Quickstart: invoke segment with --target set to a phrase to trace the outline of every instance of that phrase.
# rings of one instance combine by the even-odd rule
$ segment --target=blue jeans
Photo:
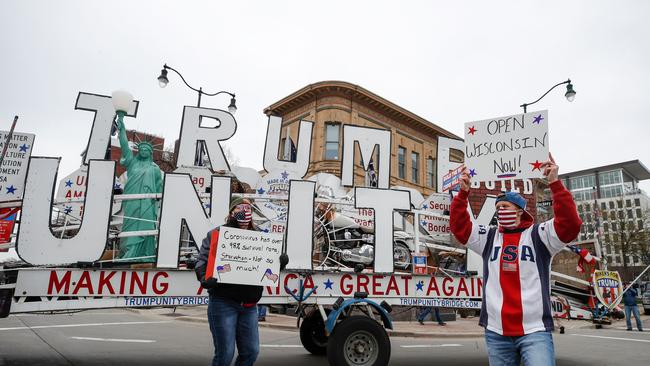
[[[261,318],[265,318],[265,317],[267,313],[267,306],[263,305],[259,305],[257,306],[258,310],[258,319]]]
[[[631,313],[633,314],[636,320],[637,329],[640,330],[644,329],[643,328],[642,323],[640,318],[640,314],[637,305],[631,306],[626,305],[624,311],[625,309],[625,314],[627,329],[632,329],[631,320]]]
[[[437,307],[423,307],[425,308],[421,308],[421,310],[417,318],[418,321],[424,321],[425,319],[432,311],[433,310],[435,318],[438,323],[439,324],[443,324],[443,322],[440,317],[439,310]]]
[[[485,333],[485,337],[490,366],[500,365],[511,366],[518,366],[522,361],[524,366],[548,366],[555,365],[555,359],[553,341],[551,332],[547,331],[541,331],[517,337],[503,336],[486,329]]]
[[[252,306],[247,308],[231,300],[210,295],[208,309],[208,320],[213,339],[215,351],[212,363],[213,366],[230,366],[233,358],[236,344],[238,355],[235,364],[237,366],[249,366],[254,364],[259,352],[259,339],[257,311],[257,306]]]

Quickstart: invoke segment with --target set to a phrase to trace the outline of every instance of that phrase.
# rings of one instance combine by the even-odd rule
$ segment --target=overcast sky
[[[115,89],[127,89],[141,102],[137,119],[127,119],[126,126],[164,136],[169,146],[178,138],[183,105],[196,105],[196,95],[171,73],[168,88],[160,89],[156,79],[164,62],[180,70],[189,83],[207,91],[228,90],[237,93],[237,135],[227,144],[243,165],[261,169],[266,125],[263,108],[308,84],[325,80],[342,80],[357,84],[462,137],[464,122],[519,113],[521,103],[533,101],[553,85],[570,77],[578,94],[573,104],[566,101],[563,88],[556,89],[530,110],[549,109],[550,147],[563,173],[637,158],[650,168],[650,128],[648,123],[650,88],[650,1],[465,1],[459,2],[389,1],[170,1],[0,1],[0,122],[7,130],[14,115],[20,116],[18,131],[36,133],[34,155],[63,157],[59,172],[60,178],[77,168],[91,128],[92,113],[73,110],[78,91],[109,95]],[[203,106],[225,109],[230,100],[224,96],[203,99]],[[650,180],[641,185],[650,192]]]

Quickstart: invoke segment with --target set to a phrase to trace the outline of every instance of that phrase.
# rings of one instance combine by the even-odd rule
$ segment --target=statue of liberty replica
[[[137,194],[162,193],[162,177],[160,168],[153,160],[153,147],[151,143],[146,141],[138,142],[136,156],[130,149],[123,120],[125,113],[118,110],[118,117],[117,122],[121,152],[120,164],[126,168],[127,181],[124,187],[124,194]],[[123,219],[122,232],[150,230],[155,230],[159,211],[159,205],[158,200],[151,198],[127,200],[122,201],[122,209]],[[134,236],[122,238],[120,245],[119,258],[125,260],[133,258],[132,262],[146,262],[150,263],[156,261],[156,236]]]

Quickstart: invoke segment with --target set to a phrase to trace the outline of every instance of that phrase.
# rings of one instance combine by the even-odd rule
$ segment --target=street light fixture
[[[551,88],[539,98],[536,100],[530,103],[525,103],[519,106],[524,109],[524,113],[528,112],[527,111],[527,106],[534,104],[538,102],[543,98],[551,91],[555,88],[561,85],[566,84],[567,83],[565,96],[568,101],[571,102],[575,99],[576,92],[574,91],[573,86],[570,79],[567,80],[562,82],[555,85]]]
[[[161,70],[161,74],[158,78],[159,85],[161,88],[165,88],[167,85],[169,81],[167,77],[167,75],[168,71],[164,68]]]
[[[570,102],[572,102],[575,98],[576,93],[573,89],[573,85],[570,83],[570,79],[569,82],[567,85],[567,90],[565,94],[566,99]]]
[[[200,107],[202,95],[211,96],[215,96],[221,94],[227,94],[231,96],[230,106],[228,106],[228,110],[231,114],[235,113],[237,109],[236,104],[235,94],[227,91],[220,91],[213,93],[207,93],[203,91],[201,87],[197,89],[189,85],[180,72],[173,68],[165,64],[162,69],[160,75],[157,79],[161,88],[165,88],[169,82],[168,76],[168,70],[171,70],[177,74],[188,88],[198,93],[197,107]]]

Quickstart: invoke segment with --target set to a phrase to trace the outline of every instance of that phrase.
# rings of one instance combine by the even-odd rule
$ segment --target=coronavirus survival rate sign
[[[216,278],[218,282],[236,284],[264,286],[277,286],[280,268],[279,257],[281,253],[283,236],[277,233],[269,233],[226,227],[222,227],[218,230],[214,230],[211,235],[211,245],[208,275]]]
[[[473,180],[486,181],[517,179],[542,178],[543,174],[542,163],[549,158],[548,115],[547,110],[490,119],[465,124],[465,163]]]

